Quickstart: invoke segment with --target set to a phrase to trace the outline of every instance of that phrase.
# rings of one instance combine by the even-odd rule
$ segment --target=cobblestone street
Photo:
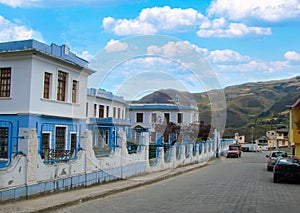
[[[64,209],[65,212],[298,212],[300,207],[299,203],[300,197],[300,184],[285,183],[275,184],[272,179],[272,173],[266,171],[266,159],[264,153],[243,153],[242,158],[227,159],[223,157],[211,162],[211,165],[161,182],[120,193],[100,199],[84,203]]]

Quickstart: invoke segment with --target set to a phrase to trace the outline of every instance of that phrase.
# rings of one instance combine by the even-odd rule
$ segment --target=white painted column
[[[30,128],[32,129],[26,128],[20,128],[20,133],[19,133],[21,137],[18,141],[18,148],[19,152],[22,152],[26,157],[26,165],[24,169],[26,170],[25,175],[26,176],[25,180],[25,184],[30,185],[28,184],[33,184],[37,182],[37,166],[38,162],[37,158],[39,157],[38,150],[38,139],[36,131],[36,129]]]

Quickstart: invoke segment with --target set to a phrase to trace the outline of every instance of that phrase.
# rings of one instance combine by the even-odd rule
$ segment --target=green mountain
[[[225,106],[227,114],[226,127],[224,134],[225,137],[232,137],[237,132],[241,135],[245,134],[249,141],[254,126],[254,136],[259,137],[265,135],[265,131],[275,128],[275,124],[284,124],[288,125],[288,107],[297,101],[300,97],[300,76],[289,79],[260,82],[247,83],[239,85],[227,87],[224,90],[226,101],[226,106]],[[211,121],[211,106],[208,95],[208,94],[214,91],[192,94],[188,92],[183,92],[170,89],[166,90],[160,90],[144,97],[137,102],[146,103],[167,103],[179,101],[182,104],[197,104],[199,110],[200,118],[204,123],[209,124]]]

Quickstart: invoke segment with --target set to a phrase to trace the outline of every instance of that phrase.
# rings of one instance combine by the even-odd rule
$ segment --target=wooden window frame
[[[8,68],[0,68],[0,97],[4,97],[5,98],[10,97],[11,93],[11,78],[12,76],[11,67],[6,67]]]
[[[104,118],[104,112],[105,106],[103,105],[99,105],[99,118]]]
[[[183,113],[178,113],[177,116],[177,123],[179,124],[183,123]]]
[[[51,91],[52,77],[52,73],[45,72],[44,75],[44,87],[43,98],[46,99],[50,99],[51,97]]]
[[[77,80],[73,80],[72,85],[72,103],[77,103],[78,101],[78,94],[79,82]]]
[[[110,107],[108,106],[106,106],[106,117],[109,118],[109,111]]]
[[[57,100],[60,101],[66,101],[67,93],[67,85],[68,73],[62,71],[58,71],[57,84]]]

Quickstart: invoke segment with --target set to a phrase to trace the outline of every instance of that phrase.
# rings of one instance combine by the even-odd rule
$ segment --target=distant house
[[[289,141],[288,133],[289,133],[288,129],[286,127],[282,128],[278,127],[278,128],[266,132],[266,135],[268,143],[268,148],[270,149],[287,148],[291,146],[290,142]]]
[[[96,89],[92,88],[88,89],[87,96],[86,109],[86,113],[88,129],[92,130],[93,136],[93,146],[96,156],[100,156],[104,154],[109,154],[114,147],[118,145],[118,131],[124,131],[129,132],[129,128],[131,124],[126,114],[126,108],[127,104],[123,97],[114,95],[110,92],[106,91],[102,89]]]
[[[79,135],[80,129],[85,129],[86,124],[85,105],[87,97],[87,80],[88,76],[95,72],[88,68],[88,62],[72,53],[66,45],[59,46],[55,44],[48,45],[34,40],[26,40],[22,41],[17,41],[0,43],[0,159],[8,165],[12,154],[18,151],[16,146],[19,128],[35,128],[39,136],[39,152],[44,160],[52,160],[66,158],[71,158],[79,144]]]
[[[237,142],[237,143],[241,144],[245,143],[245,135],[239,135],[239,133],[235,133],[235,139]]]
[[[268,150],[268,140],[266,136],[263,136],[261,137],[256,140],[257,146],[259,151],[266,150],[264,151]]]
[[[294,150],[294,156],[300,158],[300,99],[292,105],[289,110],[290,114],[290,121],[289,138],[291,142],[295,144]]]
[[[194,123],[199,123],[199,119],[198,108],[197,106],[189,105],[183,105],[172,103],[161,104],[153,103],[136,103],[134,104],[129,104],[128,109],[129,113],[129,117],[132,123],[134,128],[147,129],[150,133],[150,142],[154,143],[158,141],[161,137],[156,130],[157,126],[162,124],[173,123],[180,126],[188,125]],[[165,143],[169,142],[169,138],[163,138]]]

